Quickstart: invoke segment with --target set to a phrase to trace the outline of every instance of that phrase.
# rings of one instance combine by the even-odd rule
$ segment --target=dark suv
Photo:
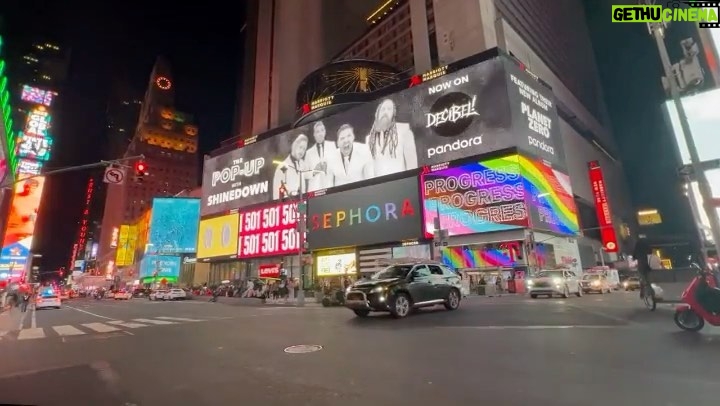
[[[389,312],[394,318],[402,318],[408,315],[413,309],[443,304],[447,310],[454,310],[459,307],[461,299],[461,278],[455,271],[443,265],[426,262],[424,263],[405,263],[391,265],[372,276],[370,280],[362,280],[355,283],[347,289],[345,297],[345,306],[352,310],[359,317],[366,317],[372,312]]]

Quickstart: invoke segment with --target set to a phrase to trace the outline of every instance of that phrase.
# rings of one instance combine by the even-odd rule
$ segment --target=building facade
[[[564,0],[548,4],[538,1],[501,0],[487,1],[471,0],[447,1],[405,0],[394,2],[379,2],[365,11],[365,17],[351,16],[366,25],[338,51],[331,47],[316,46],[327,41],[306,36],[308,27],[323,32],[322,37],[331,37],[340,32],[332,27],[343,26],[326,14],[320,14],[319,3],[303,8],[302,14],[316,19],[313,24],[303,24],[294,31],[297,19],[281,12],[271,13],[272,19],[257,10],[257,27],[247,35],[253,42],[254,70],[243,88],[252,92],[244,94],[239,131],[242,137],[254,135],[264,130],[292,122],[292,82],[298,84],[302,76],[328,60],[327,54],[337,58],[378,58],[387,63],[395,63],[418,74],[449,64],[496,46],[521,61],[524,67],[549,85],[557,98],[558,124],[583,232],[577,240],[586,263],[594,256],[597,261],[607,242],[613,247],[602,261],[613,261],[616,253],[630,251],[629,226],[634,225],[634,213],[603,100],[582,3]],[[603,196],[598,196],[598,180],[591,180],[590,163],[602,170]],[[601,201],[611,208],[611,221],[598,217],[597,203]],[[276,26],[283,26],[282,40],[272,41],[268,39]],[[316,49],[306,54],[293,39],[313,44]],[[272,75],[277,72],[287,84],[276,86]],[[303,54],[303,60],[293,59],[293,52]],[[603,235],[614,240],[604,241],[600,231],[610,230]]]
[[[159,57],[152,71],[133,136],[123,156],[127,158],[143,156],[147,171],[145,175],[133,177],[133,169],[128,169],[125,181],[119,185],[108,185],[106,194],[97,264],[101,267],[113,268],[117,245],[117,238],[121,225],[135,223],[151,206],[153,198],[174,195],[184,190],[193,188],[197,182],[197,147],[198,127],[194,125],[192,116],[174,109],[174,84],[168,61]],[[131,166],[139,160],[129,161]]]

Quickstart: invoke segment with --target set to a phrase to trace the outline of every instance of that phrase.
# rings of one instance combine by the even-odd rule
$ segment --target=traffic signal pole
[[[133,169],[132,167],[125,164],[125,162],[145,159],[144,154],[112,160],[102,160],[95,163],[73,166],[51,170],[38,175],[34,175],[20,179],[16,179],[11,183],[4,182],[0,185],[0,189],[4,188],[8,188],[18,183],[23,182],[29,179],[40,177],[45,177],[62,173],[80,171],[110,166],[116,166]]]

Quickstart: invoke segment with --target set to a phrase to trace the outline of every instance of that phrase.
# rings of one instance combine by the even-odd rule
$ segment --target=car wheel
[[[578,297],[582,297],[583,293],[582,287],[580,286],[578,286],[578,291],[577,289],[576,296]]]
[[[599,292],[601,294],[605,294],[605,290],[601,288]]]
[[[369,310],[355,309],[353,311],[357,317],[359,317],[364,318],[369,316],[370,312]]]
[[[532,294],[530,295],[532,299],[537,299],[538,295],[536,294]]]
[[[391,315],[395,318],[403,318],[407,316],[410,312],[412,308],[411,300],[408,295],[403,293],[398,293],[394,298],[391,303],[390,307],[390,311]]]
[[[448,296],[445,301],[444,305],[446,309],[452,311],[452,310],[456,310],[460,305],[460,293],[459,291],[455,289],[451,289],[451,290]]]
[[[566,284],[564,287],[564,289],[562,295],[563,298],[569,298],[570,294],[569,292],[569,288]]]

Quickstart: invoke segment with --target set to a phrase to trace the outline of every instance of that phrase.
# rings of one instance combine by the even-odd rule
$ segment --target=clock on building
[[[162,90],[169,90],[172,86],[172,82],[167,78],[163,76],[158,76],[160,77],[157,77],[155,82],[157,87],[161,89]]]

